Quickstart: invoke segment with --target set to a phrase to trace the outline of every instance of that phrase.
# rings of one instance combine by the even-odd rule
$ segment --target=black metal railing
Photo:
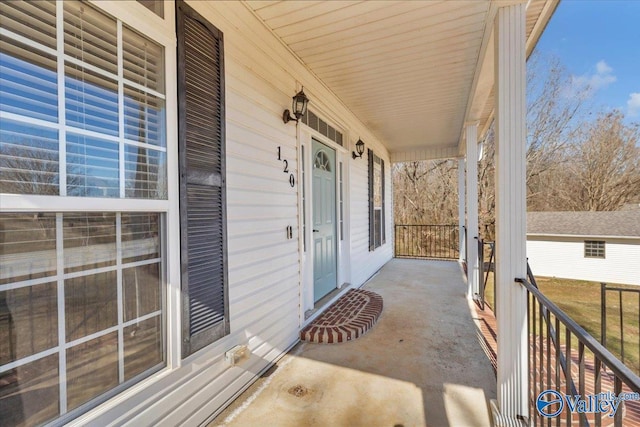
[[[395,257],[421,258],[457,259],[459,256],[459,230],[458,225],[397,225],[395,227]]]
[[[467,230],[466,226],[462,226],[463,235],[462,240],[462,244],[463,246],[459,248],[459,251],[463,251],[464,257],[463,262],[466,267],[468,260],[468,258],[466,245],[467,243]]]
[[[486,302],[486,291],[489,277],[489,273],[495,271],[495,249],[494,242],[484,242],[483,239],[478,239],[478,249],[479,271],[479,293],[476,300],[481,310],[484,310]],[[490,305],[495,314],[496,309],[495,298],[495,287],[494,285],[493,300]],[[489,248],[489,258],[488,263],[486,260],[485,246]]]
[[[561,412],[553,418],[545,416],[538,412],[536,403],[541,393],[550,389],[571,397],[579,395],[581,400],[590,395],[594,396],[609,392],[619,396],[623,393],[630,393],[632,397],[640,397],[640,378],[627,367],[599,342],[548,299],[537,287],[528,267],[528,279],[515,279],[527,290],[528,298],[529,363],[529,381],[530,425],[575,425],[586,426],[593,425],[597,426],[608,425],[611,419],[614,426],[634,425],[640,416],[640,401],[633,398],[622,401],[615,412],[586,412],[572,411],[566,403]]]
[[[622,362],[629,366],[638,374],[640,374],[640,336],[637,329],[640,325],[640,289],[626,288],[601,283],[601,341],[602,345],[619,356]],[[619,332],[612,336],[607,333],[609,324]],[[636,320],[636,330],[632,330],[624,325],[635,323]],[[614,320],[614,325],[611,325],[610,320]],[[637,302],[637,308],[634,308],[635,302]],[[612,302],[610,308],[608,301]],[[633,321],[627,321],[630,317]],[[608,295],[614,297],[609,299]]]

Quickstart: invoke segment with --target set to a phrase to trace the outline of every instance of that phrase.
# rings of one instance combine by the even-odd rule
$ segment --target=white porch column
[[[466,210],[465,205],[465,199],[466,195],[465,190],[465,159],[461,157],[458,161],[458,181],[459,217],[459,261],[466,261],[465,229],[466,224],[465,215]]]
[[[497,403],[503,425],[512,425],[523,417],[528,417],[527,395],[528,391],[527,326],[527,303],[525,289],[513,280],[526,277],[526,129],[525,75],[526,71],[525,36],[525,2],[499,8],[495,23],[495,96],[496,102],[495,125],[496,147],[496,265],[495,269],[496,287],[496,311],[498,335],[497,340]]]
[[[467,209],[466,234],[467,276],[468,296],[473,297],[479,293],[479,273],[478,250],[478,189],[477,180],[478,176],[477,127],[477,123],[466,125],[466,205]]]

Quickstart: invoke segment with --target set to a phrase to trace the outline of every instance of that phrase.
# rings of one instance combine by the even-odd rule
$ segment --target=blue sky
[[[640,0],[562,0],[541,38],[536,48],[542,55],[556,55],[567,69],[575,84],[590,84],[594,90],[593,97],[590,101],[594,112],[617,108],[623,111],[629,121],[640,122]]]

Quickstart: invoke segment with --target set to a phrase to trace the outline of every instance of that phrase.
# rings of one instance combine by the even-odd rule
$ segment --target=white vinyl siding
[[[529,236],[527,242],[527,256],[534,275],[620,284],[629,284],[640,285],[640,238],[628,239],[591,239],[605,242],[606,250],[606,258],[585,257],[585,238]]]

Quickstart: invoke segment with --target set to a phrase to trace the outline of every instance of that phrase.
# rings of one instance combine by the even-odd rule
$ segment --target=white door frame
[[[297,130],[299,167],[298,168],[298,181],[300,186],[298,193],[299,243],[300,263],[300,327],[313,318],[305,319],[305,312],[314,308],[313,281],[313,265],[312,224],[313,201],[312,196],[312,185],[313,161],[312,138],[335,150],[336,154],[336,201],[335,206],[336,214],[337,262],[337,287],[341,287],[346,283],[350,283],[350,270],[348,261],[350,244],[349,203],[349,150],[330,140],[307,126],[300,123]],[[343,184],[343,212],[340,216],[340,164],[342,164]],[[340,218],[343,222],[343,235],[340,234]],[[304,151],[304,180],[302,172],[303,149]],[[342,141],[348,141],[346,135]],[[303,190],[305,195],[303,201]]]

